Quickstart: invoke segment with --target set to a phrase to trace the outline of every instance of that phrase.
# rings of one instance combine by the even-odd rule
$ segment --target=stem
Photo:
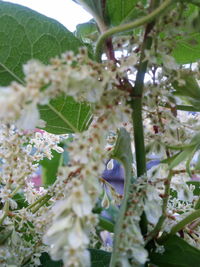
[[[109,267],[116,267],[118,259],[121,257],[120,253],[118,248],[121,241],[121,235],[123,232],[123,226],[124,220],[126,216],[126,212],[129,204],[130,197],[130,190],[132,182],[133,177],[132,176],[132,160],[133,162],[131,147],[131,140],[129,134],[124,130],[126,129],[120,129],[114,151],[113,150],[112,157],[113,159],[117,159],[119,161],[123,164],[125,171],[124,197],[122,202],[117,220],[115,224],[114,230],[115,234],[113,244],[113,250]]]
[[[135,85],[132,92],[131,96],[132,98],[131,103],[132,111],[133,109],[132,117],[134,132],[135,151],[136,155],[137,175],[139,177],[146,173],[146,162],[144,138],[143,122],[142,115],[142,98],[144,83],[144,79],[147,68],[148,61],[146,59],[144,62],[145,54],[145,50],[150,48],[152,44],[152,38],[148,36],[152,29],[154,25],[154,21],[146,26],[143,43],[141,51],[140,62],[138,70],[136,77]]]
[[[172,235],[177,233],[179,231],[183,229],[186,225],[190,223],[196,219],[200,217],[200,209],[197,210],[193,212],[178,223],[174,226],[172,228],[170,234],[172,234]]]
[[[116,63],[115,53],[113,47],[112,39],[111,37],[107,39],[105,44],[106,46],[106,50],[107,58],[115,63]]]
[[[142,113],[142,99],[145,75],[147,70],[148,61],[143,59],[145,59],[145,50],[150,50],[152,43],[152,39],[149,35],[155,24],[155,20],[148,23],[145,30],[143,42],[141,49],[140,61],[138,71],[136,77],[135,85],[132,91],[131,96],[132,100],[131,101],[132,114],[132,118],[134,133],[134,139],[136,159],[137,177],[143,176],[146,172],[146,155],[144,139],[144,133]],[[145,213],[143,212],[140,222],[140,227],[143,235],[145,236],[147,232],[147,221]],[[152,0],[150,7],[151,10],[157,7],[159,0]],[[155,13],[153,10],[150,14],[151,15]],[[159,8],[155,9],[156,10],[160,9],[161,5]],[[148,14],[145,18],[149,17]]]
[[[174,2],[176,2],[173,0],[167,0],[163,3],[156,9],[146,16],[142,18],[136,20],[132,22],[114,27],[104,32],[100,37],[97,43],[96,48],[95,56],[97,61],[100,62],[101,60],[101,58],[103,47],[105,43],[106,39],[117,33],[118,33],[130,30],[143,25],[150,22],[163,12]]]
[[[18,185],[13,191],[14,192],[12,192],[10,197],[12,198],[19,190],[19,188],[20,190],[23,185],[24,184],[22,184]]]
[[[48,202],[51,197],[50,195],[46,195],[46,198],[42,200],[44,201],[41,201],[33,210],[32,208],[32,212],[33,214],[37,212],[42,206]]]
[[[135,149],[136,157],[137,173],[137,177],[139,177],[146,173],[146,160],[145,153],[144,135],[142,119],[142,111],[141,113],[142,105],[142,100],[141,98],[139,99],[134,99],[132,102],[133,113],[132,116],[134,131],[134,135]]]
[[[41,197],[33,203],[28,206],[27,209],[31,209],[35,206],[41,202],[44,202],[42,201],[48,199],[48,201],[51,197],[51,196],[47,194],[48,195],[45,195]]]
[[[9,211],[9,202],[7,199],[4,205],[3,212],[3,213],[0,219],[0,224],[1,226],[4,220],[7,216]]]
[[[200,197],[197,201],[196,205],[195,206],[195,210],[196,210],[200,209]]]

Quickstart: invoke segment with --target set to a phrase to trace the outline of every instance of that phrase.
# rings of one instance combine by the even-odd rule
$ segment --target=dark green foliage
[[[152,264],[156,264],[156,266],[161,267],[199,267],[200,265],[200,251],[194,247],[190,245],[185,241],[181,238],[175,235],[172,235],[163,243],[164,249],[163,253],[159,253],[154,250],[150,253],[150,261]]]

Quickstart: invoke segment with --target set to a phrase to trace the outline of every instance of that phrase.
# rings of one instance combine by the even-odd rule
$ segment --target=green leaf
[[[116,144],[111,156],[112,158],[117,160],[121,162],[123,165],[125,169],[126,176],[128,175],[132,177],[132,164],[133,158],[131,148],[131,142],[129,133],[123,128],[121,128],[118,134],[118,136]]]
[[[168,164],[170,164],[175,160],[173,159],[177,159],[175,158],[182,152],[179,152],[177,153],[171,157],[165,159],[161,161],[161,163],[166,164],[170,165]]]
[[[199,60],[200,58],[200,25],[199,8],[195,5],[194,1],[199,2],[199,0],[190,1],[192,0],[188,1],[184,1],[188,3],[183,13],[186,22],[187,22],[182,29],[184,33],[183,37],[178,37],[175,43],[175,47],[172,53],[172,54],[176,60],[177,63],[181,64],[185,64],[195,62]],[[193,2],[194,4],[190,4]]]
[[[59,165],[61,158],[62,154],[57,152],[53,150],[52,152],[53,158],[50,160],[46,158],[39,162],[42,167],[42,184],[45,185],[51,185],[55,182]]]
[[[140,1],[136,0],[105,0],[72,0],[75,2],[80,4],[81,5],[94,17],[98,24],[103,24],[111,26],[116,26],[122,23],[126,23],[141,16],[145,15],[145,12],[139,8],[137,8],[136,4]],[[143,0],[139,2],[144,6],[145,6],[147,2],[146,0]]]
[[[69,154],[67,150],[67,144],[71,142],[71,137],[68,137],[68,138],[64,140],[65,141],[58,145],[64,149],[64,151],[63,153],[59,153],[54,150],[52,150],[52,154],[53,156],[51,160],[45,158],[38,163],[42,166],[42,184],[48,186],[48,185],[52,185],[56,180],[59,166],[65,166],[68,164],[69,160]]]
[[[91,14],[94,18],[100,22],[100,21],[104,21],[104,5],[102,0],[72,0],[75,2],[79,4]]]
[[[185,97],[186,97],[186,101],[190,103],[198,108],[199,108],[200,104],[200,88],[198,83],[196,79],[191,71],[183,70],[180,73],[180,79],[184,81],[185,84],[184,85],[180,85],[179,86],[178,81],[173,82],[172,84],[175,90],[176,90],[174,94],[178,96]]]
[[[160,163],[165,163],[169,164],[169,169],[173,169],[175,167],[179,164],[187,159],[186,165],[186,169],[189,175],[192,176],[192,174],[190,168],[190,164],[193,158],[195,153],[199,150],[200,144],[200,135],[199,133],[194,136],[189,144],[178,147],[170,147],[169,145],[169,148],[175,149],[179,148],[182,151],[174,155],[170,158],[169,159],[165,159]]]
[[[196,161],[195,168],[195,170],[200,170],[200,152]]]
[[[193,155],[194,147],[195,146],[190,146],[192,147],[189,147],[185,149],[180,153],[177,154],[177,155],[171,163],[170,162],[169,169],[172,169],[188,158],[192,153]]]
[[[99,35],[96,23],[92,20],[90,21],[85,23],[79,24],[76,27],[75,36],[84,42],[92,43],[93,42],[97,40]]]
[[[189,176],[192,177],[192,173],[190,168],[190,164],[194,156],[194,155],[196,152],[199,146],[198,144],[197,146],[195,146],[193,150],[188,157],[187,161],[186,162],[186,170]]]
[[[154,251],[149,253],[151,254],[149,255],[151,264],[154,264],[160,267],[199,267],[200,265],[200,250],[197,249],[189,244],[181,238],[175,235],[172,235],[163,243],[164,249],[163,253],[159,253]]]
[[[14,230],[10,230],[9,228],[4,227],[0,227],[0,245],[3,245],[6,241],[11,235],[13,231]]]
[[[178,105],[176,106],[177,110],[189,111],[192,112],[200,112],[200,105],[199,107],[195,106],[194,108],[194,106],[186,105]]]
[[[91,267],[109,267],[110,260],[111,254],[111,253],[101,250],[95,249],[89,249],[91,257]]]
[[[28,203],[25,198],[23,193],[18,193],[13,196],[13,201],[14,199],[17,203],[18,207],[18,209],[20,209],[24,208],[28,206]]]
[[[72,133],[77,132],[81,132],[87,129],[91,121],[92,116],[90,106],[84,103],[78,103],[71,97],[64,96],[60,96],[55,99],[51,100],[49,104],[44,106],[40,106],[39,111],[40,109],[40,115],[43,120],[47,122],[45,128],[42,128],[50,133],[59,134]]]
[[[48,253],[44,252],[44,254],[43,252],[40,258],[41,265],[38,267],[62,267],[63,265],[62,261],[55,261],[51,260],[51,259]]]
[[[59,55],[67,50],[71,50],[77,52],[82,43],[69,31],[61,24],[54,20],[40,14],[28,8],[18,5],[2,1],[0,1],[0,85],[8,85],[11,81],[15,80],[23,84],[24,75],[22,71],[22,66],[29,60],[33,58],[41,60],[43,63],[47,63],[51,57]]]
[[[188,35],[187,36],[178,40],[177,40],[175,49],[174,49],[172,54],[175,59],[177,63],[182,64],[192,63],[198,61],[200,58],[200,35],[199,33],[196,33]]]
[[[105,218],[105,217],[100,215],[99,218],[99,226],[104,230],[106,230],[110,232],[114,232],[114,222],[109,219]]]
[[[136,7],[136,5],[139,1],[137,0],[131,0],[127,1],[121,0],[107,0],[106,3],[106,13],[105,17],[107,18],[108,22],[109,25],[116,26],[122,23],[122,24],[130,21],[144,15],[145,13]],[[146,0],[144,0],[139,2],[142,3],[144,7],[146,3]]]
[[[191,3],[198,6],[199,8],[200,6],[200,1],[198,0],[181,0],[182,2]]]
[[[177,191],[173,189],[170,189],[170,194],[171,198],[177,198],[178,196]]]
[[[18,5],[0,1],[0,85],[4,86],[9,85],[11,81],[15,80],[23,84],[24,73],[23,75],[22,67],[27,61],[33,58],[38,59],[44,63],[48,63],[49,59],[62,53],[70,50],[77,52],[79,47],[84,44],[79,40],[61,24],[54,20],[40,14],[28,8]],[[51,101],[49,106],[40,106],[41,119],[45,120],[47,124],[44,130],[57,134],[76,132],[84,131],[87,127],[91,118],[90,107],[83,103],[76,103],[71,97],[63,96]]]

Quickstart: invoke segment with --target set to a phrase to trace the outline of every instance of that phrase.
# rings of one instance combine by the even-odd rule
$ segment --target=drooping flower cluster
[[[19,128],[26,129],[34,129],[36,126],[41,127],[45,127],[45,122],[40,119],[38,105],[47,105],[51,99],[63,93],[68,96],[72,96],[76,101],[86,101],[93,103],[100,101],[104,92],[112,89],[113,85],[117,85],[118,82],[116,78],[117,72],[121,72],[119,67],[118,69],[110,64],[100,64],[93,61],[89,58],[85,49],[81,49],[79,54],[76,56],[71,52],[67,52],[59,57],[52,59],[49,65],[42,64],[41,62],[34,60],[27,63],[24,67],[25,80],[24,84],[19,84],[16,82],[11,83],[10,87],[1,88],[1,94],[0,99],[1,109],[0,120],[5,123],[16,121],[15,123]],[[130,62],[125,61],[122,65],[124,64],[128,69]]]
[[[57,146],[61,138],[42,132],[38,132],[34,135],[30,135],[27,139],[23,139],[23,133],[19,135],[21,142],[29,145],[21,145],[28,152],[21,155],[28,157],[30,164],[23,157],[18,160],[27,167],[25,175],[22,170],[17,176],[16,187],[12,180],[14,191],[20,181],[19,189],[23,187],[23,193],[33,213],[39,215],[30,217],[27,212],[17,212],[17,216],[21,216],[34,224],[40,235],[44,232],[46,228],[54,217],[53,223],[45,235],[44,240],[50,247],[50,253],[54,259],[63,259],[65,266],[86,266],[90,265],[89,254],[87,250],[91,230],[97,223],[97,216],[91,213],[101,192],[99,184],[99,179],[104,168],[104,161],[107,156],[105,148],[107,136],[111,130],[115,131],[119,126],[129,122],[131,112],[126,103],[129,94],[118,89],[120,76],[124,69],[130,67],[126,64],[138,61],[133,57],[130,61],[125,60],[117,70],[115,66],[96,63],[90,60],[83,49],[76,57],[70,51],[59,58],[52,59],[49,66],[33,60],[24,66],[25,84],[21,85],[14,83],[4,91],[1,97],[3,102],[4,92],[8,98],[7,104],[4,102],[1,118],[3,122],[15,122],[19,128],[32,129],[37,125],[42,126],[37,105],[46,105],[52,99],[63,93],[73,97],[77,101],[86,101],[91,102],[94,120],[88,132],[75,135],[73,143],[69,147],[71,161],[70,166],[62,167],[59,171],[56,183],[48,189],[48,193],[44,190],[38,191],[34,188],[29,179],[38,166],[37,162],[45,157],[52,159],[51,149],[62,153],[62,148]],[[58,200],[50,213],[50,207],[41,207],[38,202],[38,194],[41,198],[41,203],[48,201],[48,194],[54,196],[53,201]],[[42,215],[43,210],[48,214],[46,220]],[[11,193],[4,190],[5,199]],[[13,132],[19,132],[14,126]],[[21,182],[20,175],[24,176]]]
[[[90,266],[90,256],[87,247],[89,243],[89,237],[90,233],[98,221],[96,215],[92,211],[102,191],[99,183],[99,179],[105,167],[104,160],[108,157],[106,147],[108,132],[116,130],[118,126],[128,122],[130,112],[128,108],[123,105],[125,99],[120,91],[109,91],[102,94],[101,99],[93,108],[95,119],[87,132],[76,134],[72,143],[68,148],[71,160],[70,165],[61,169],[57,180],[59,185],[59,180],[66,182],[66,187],[62,189],[63,195],[62,199],[58,201],[52,211],[54,217],[53,224],[47,232],[43,241],[51,247],[50,253],[54,259],[63,259],[65,266]],[[112,97],[108,98],[109,93]]]

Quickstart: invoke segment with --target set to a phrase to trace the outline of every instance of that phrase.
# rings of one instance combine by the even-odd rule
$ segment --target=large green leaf
[[[200,88],[198,83],[192,72],[193,71],[183,70],[178,74],[180,75],[180,79],[184,81],[184,84],[181,85],[176,81],[172,83],[173,86],[176,91],[175,90],[175,95],[179,96],[183,96],[192,98],[197,101],[200,101]]]
[[[104,21],[104,0],[71,0],[79,4],[91,14],[96,20],[100,21]]]
[[[58,55],[67,50],[72,50],[76,52],[82,44],[76,37],[61,24],[54,20],[40,14],[28,8],[18,5],[2,1],[0,1],[0,85],[8,85],[11,81],[16,80],[23,83],[23,78],[22,65],[32,58],[38,59],[45,63],[51,58]]]
[[[22,67],[27,61],[33,58],[41,60],[44,63],[48,63],[49,59],[55,56],[59,55],[63,52],[71,50],[77,52],[79,47],[84,44],[79,40],[69,31],[62,25],[56,21],[40,14],[28,8],[18,5],[0,1],[0,85],[8,85],[13,79],[23,84],[24,73],[23,75]],[[83,131],[87,125],[88,121],[90,118],[90,107],[83,103],[76,103],[73,99],[66,96],[62,96],[50,102],[50,105],[40,107],[41,119],[45,120],[47,124],[46,128],[44,130],[57,134],[69,133],[77,131]]]
[[[139,1],[144,7],[147,1],[145,0],[140,1],[136,0],[73,0],[73,1],[82,5],[86,10],[90,12],[93,17],[103,24],[105,24],[111,26],[115,26],[129,21],[137,18],[145,14],[139,7],[138,9],[136,5]]]
[[[130,1],[124,0],[107,0],[106,3],[106,13],[105,17],[107,18],[109,24],[113,26],[119,25],[119,24],[128,22],[129,21],[137,18],[140,16],[144,15],[144,12],[137,8],[136,5],[139,2],[145,5],[146,1],[146,0],[141,1],[135,0],[128,0]]]
[[[78,103],[71,97],[64,96],[60,96],[53,100],[51,100],[49,104],[44,106],[40,106],[40,112],[41,118],[47,122],[44,130],[45,130],[51,133],[58,134],[70,133],[79,132],[83,131],[88,128],[89,124],[91,120],[91,113],[90,106],[84,103]]]
[[[174,81],[172,84],[173,88],[175,89],[174,94],[175,95],[180,98],[181,101],[183,105],[178,105],[177,108],[178,109],[189,111],[200,111],[200,87],[193,72],[191,71],[185,70],[181,70],[179,74],[180,74],[180,79],[185,82],[183,84],[179,84],[179,82],[178,81]]]
[[[150,263],[155,264],[160,267],[199,267],[200,265],[200,250],[197,249],[189,244],[181,238],[175,235],[173,235],[168,238],[162,245],[164,246],[162,252],[154,252],[156,251],[150,252]]]
[[[176,60],[178,62],[176,63],[185,64],[195,62],[199,60],[200,58],[200,33],[195,33],[193,34],[187,34],[186,37],[177,40],[175,49],[174,49],[172,54]]]
[[[176,63],[185,64],[195,62],[199,60],[200,58],[200,24],[199,7],[195,6],[195,4],[200,4],[199,0],[194,0],[196,1],[186,1],[184,2],[189,2],[188,3],[184,11],[184,15],[186,22],[185,26],[181,29],[184,33],[185,34],[181,37],[177,38],[175,47],[173,50],[172,54],[176,60],[178,62]],[[191,4],[191,3],[197,1],[195,2],[197,3]]]

